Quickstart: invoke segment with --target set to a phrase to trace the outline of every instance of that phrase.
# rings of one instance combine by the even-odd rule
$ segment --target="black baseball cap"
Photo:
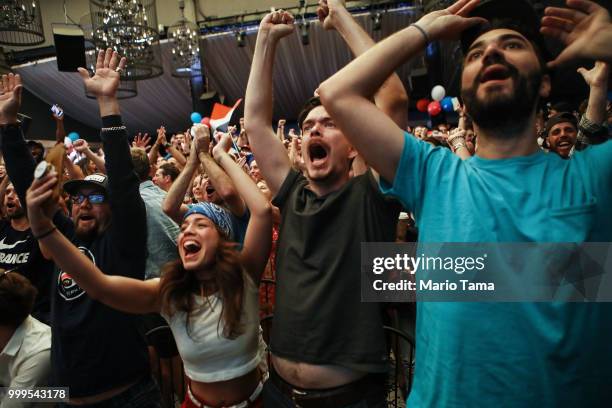
[[[539,31],[540,25],[540,19],[531,4],[525,0],[482,0],[479,5],[475,7],[470,14],[470,17],[480,17],[485,18],[488,22],[470,28],[464,31],[461,36],[461,48],[465,56],[470,47],[479,36],[493,29],[507,28],[518,32],[537,46],[544,61],[548,61],[552,60],[552,56],[548,50],[543,37]]]
[[[82,188],[87,187],[91,187],[103,190],[105,194],[108,194],[108,179],[106,175],[100,173],[96,173],[79,180],[70,180],[64,183],[63,187],[66,192],[73,195],[79,192]]]
[[[552,116],[547,120],[545,128],[545,136],[547,137],[549,133],[553,126],[558,125],[556,124],[567,122],[571,124],[577,129],[577,119],[572,113],[568,112],[562,112]]]

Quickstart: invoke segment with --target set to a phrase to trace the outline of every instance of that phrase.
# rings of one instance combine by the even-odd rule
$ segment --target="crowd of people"
[[[183,133],[168,135],[160,125],[154,138],[140,132],[132,136],[123,124],[116,92],[127,61],[111,49],[99,52],[94,75],[78,69],[88,93],[97,97],[102,122],[100,147],[91,147],[85,140],[67,141],[62,117],[55,115],[57,144],[46,151],[40,143],[25,140],[18,119],[23,84],[19,75],[3,75],[0,108],[2,222],[0,226],[0,386],[19,388],[42,386],[69,387],[70,399],[57,406],[106,407],[161,407],[164,385],[153,379],[150,362],[155,341],[144,334],[158,327],[169,326],[186,378],[182,407],[385,407],[390,348],[383,326],[400,320],[385,304],[361,301],[361,244],[365,242],[612,242],[610,133],[612,114],[607,94],[612,58],[612,21],[606,9],[588,0],[567,0],[567,8],[548,7],[540,23],[528,2],[460,0],[445,9],[431,12],[376,45],[340,0],[320,0],[317,13],[324,28],[337,31],[356,58],[318,87],[297,118],[297,129],[286,130],[285,119],[273,124],[273,72],[277,47],[295,30],[293,15],[283,10],[271,11],[260,23],[245,99],[244,118],[223,132],[198,123]],[[416,311],[409,308],[407,327],[415,336],[414,383],[406,405],[413,407],[566,406],[605,407],[612,401],[612,306],[608,303],[527,303],[417,302]],[[459,122],[429,128],[410,122],[407,92],[394,70],[420,53],[430,42],[460,39],[463,53]],[[544,105],[551,90],[550,70],[577,59],[592,59],[594,67],[578,69],[589,88],[589,99],[577,110],[559,103]],[[541,34],[557,38],[566,46],[554,60],[546,51]],[[268,344],[262,336],[261,317],[274,315]],[[4,398],[0,408],[22,407],[24,403]]]

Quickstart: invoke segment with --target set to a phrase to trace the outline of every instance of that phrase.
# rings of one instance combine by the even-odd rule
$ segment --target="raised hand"
[[[554,67],[576,59],[584,58],[610,60],[610,44],[604,34],[607,30],[609,39],[612,28],[610,15],[605,8],[591,1],[585,0],[567,0],[567,4],[570,8],[547,7],[542,22],[541,33],[556,38],[565,44],[566,48],[558,55],[556,59],[548,63],[548,67]]]
[[[210,149],[210,143],[211,139],[210,134],[210,130],[208,126],[201,124],[196,124],[193,126],[195,137],[191,149],[192,152],[195,152],[195,157],[199,153],[208,153]]]
[[[588,70],[582,67],[578,68],[577,72],[581,74],[589,87],[601,87],[606,85],[610,71],[610,66],[608,63],[600,61],[596,61],[594,66],[592,69]]]
[[[232,139],[230,135],[226,133],[222,133],[220,139],[213,149],[212,154],[215,159],[217,159],[219,155],[223,152],[228,153],[232,146]]]
[[[471,11],[479,4],[479,0],[459,0],[447,8],[429,13],[421,18],[416,24],[426,32],[431,40],[456,40],[464,30],[478,24],[487,23],[486,19],[479,17],[468,17]]]
[[[2,75],[2,92],[0,95],[0,125],[12,124],[17,122],[17,114],[20,108],[21,102],[22,84],[20,74],[15,75],[11,73],[7,75]]]
[[[87,92],[94,95],[98,98],[107,97],[114,98],[120,81],[120,72],[126,67],[126,57],[120,58],[117,52],[109,48],[105,51],[100,51],[98,55],[94,77],[89,77],[89,72],[84,68],[78,68],[79,73],[83,79]]]
[[[266,15],[262,20],[259,27],[260,32],[267,32],[272,38],[277,40],[290,34],[295,30],[294,19],[291,13],[281,10],[277,10]]]
[[[53,118],[57,121],[63,121],[64,119],[64,115],[59,116],[54,113],[52,113]],[[63,111],[63,109],[58,105],[56,105],[59,109]]]
[[[132,146],[138,148],[146,149],[151,139],[148,133],[146,133],[143,135],[139,132],[135,137]]]
[[[164,145],[167,143],[166,134],[166,130],[164,126],[163,125],[158,128],[157,131],[157,138],[155,144],[158,145]]]
[[[84,154],[85,151],[89,149],[89,147],[87,141],[83,139],[78,139],[72,145],[76,151],[82,154]]]
[[[59,204],[58,200],[60,196],[56,197],[55,203],[53,196],[54,188],[58,182],[58,175],[53,167],[46,175],[39,179],[34,178],[33,182],[26,194],[27,209],[30,226],[34,235],[38,235],[49,230],[52,225],[52,219],[56,211]]]
[[[318,6],[316,11],[318,18],[322,25],[324,29],[329,30],[335,29],[335,18],[338,12],[345,10],[345,0],[318,0]]]

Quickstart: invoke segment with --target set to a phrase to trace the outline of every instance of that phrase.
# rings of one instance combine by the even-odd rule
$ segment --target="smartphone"
[[[51,108],[52,113],[59,117],[62,117],[64,113],[62,109],[56,104],[54,104]]]

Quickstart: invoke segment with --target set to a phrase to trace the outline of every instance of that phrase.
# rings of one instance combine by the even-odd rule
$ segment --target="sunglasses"
[[[73,202],[77,203],[78,204],[82,204],[85,200],[86,199],[92,204],[100,204],[104,203],[106,198],[104,194],[98,194],[90,194],[86,195],[82,194],[73,195],[72,198]]]

